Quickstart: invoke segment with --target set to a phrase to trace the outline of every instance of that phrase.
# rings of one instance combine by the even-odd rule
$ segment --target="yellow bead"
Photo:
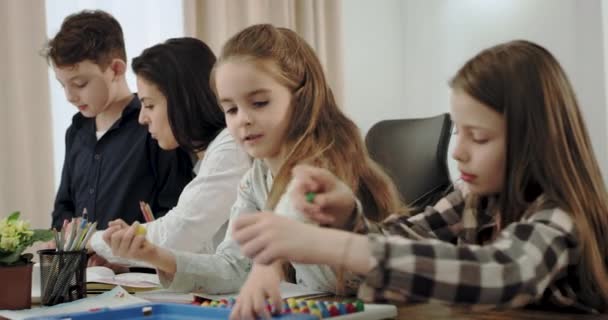
[[[146,228],[142,225],[138,225],[136,232],[136,235],[141,235],[145,236],[147,232]]]
[[[311,309],[310,312],[310,314],[315,316],[320,319],[324,318],[322,316],[322,312],[318,309]]]

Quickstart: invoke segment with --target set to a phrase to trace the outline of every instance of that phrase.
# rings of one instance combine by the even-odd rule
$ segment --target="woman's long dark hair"
[[[176,140],[181,147],[191,152],[204,151],[221,130],[226,127],[224,115],[209,84],[210,73],[216,60],[215,56],[209,47],[203,42],[195,38],[184,37],[170,39],[163,43],[155,45],[144,50],[140,56],[134,58],[132,62],[132,68],[135,74],[156,85],[166,98],[169,123]]]

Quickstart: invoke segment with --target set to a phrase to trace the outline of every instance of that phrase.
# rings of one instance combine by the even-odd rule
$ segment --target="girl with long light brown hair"
[[[311,47],[293,31],[268,25],[253,25],[233,36],[225,45],[211,74],[211,83],[225,116],[226,124],[230,133],[249,155],[255,159],[251,169],[242,178],[235,203],[232,208],[231,219],[244,214],[267,210],[305,221],[304,216],[295,210],[286,192],[292,184],[292,169],[297,164],[308,163],[331,170],[354,191],[361,200],[361,206],[371,220],[380,221],[392,212],[404,211],[396,189],[388,177],[368,155],[358,128],[338,107],[327,83],[320,63]],[[238,245],[232,238],[230,224],[226,236],[214,254],[189,254],[155,246],[136,234],[135,227],[119,230],[105,236],[115,255],[141,260],[156,267],[163,284],[173,290],[188,291],[203,291],[209,293],[230,293],[240,291],[239,301],[247,307],[242,310],[250,310],[245,301],[251,302],[260,295],[269,296],[277,291],[284,274],[281,261],[272,266],[252,265],[251,260],[241,255]],[[318,290],[353,294],[358,286],[357,279],[327,266],[293,266],[298,282]],[[351,228],[328,219],[322,222],[326,226],[338,228]]]
[[[264,206],[255,210],[268,210],[297,219],[304,218],[293,207],[289,198],[285,195],[292,180],[291,172],[294,166],[301,163],[313,164],[335,172],[361,199],[361,203],[369,218],[378,221],[391,213],[402,209],[395,187],[374,161],[369,158],[358,128],[337,106],[318,59],[311,47],[293,31],[268,25],[256,25],[243,30],[228,41],[223,48],[215,68],[212,78],[220,103],[226,114],[227,125],[232,134],[241,141],[246,151],[256,159],[251,173],[252,177],[263,176],[268,178],[257,184],[253,179],[244,187],[269,191]],[[250,310],[265,311],[265,306],[259,303],[258,297],[279,299],[276,293],[282,272],[281,263],[277,262],[271,266],[254,265],[247,281],[241,289],[234,315],[251,316]],[[294,265],[297,282],[317,290],[341,293],[355,292],[359,283],[328,266],[315,266]],[[322,222],[340,228],[344,225],[332,225],[331,220]]]
[[[240,218],[235,224],[234,238],[241,243],[243,252],[262,265],[279,259],[303,263],[321,263],[341,267],[366,276],[358,294],[364,299],[416,300],[421,301],[433,300],[479,307],[504,308],[535,304],[589,312],[605,312],[608,300],[608,201],[606,190],[573,89],[558,61],[543,47],[527,41],[513,41],[484,50],[466,63],[452,79],[451,115],[456,127],[457,141],[453,156],[457,160],[462,180],[455,191],[422,213],[411,217],[391,217],[383,223],[385,236],[376,235],[364,236],[342,231],[317,228],[266,214]],[[292,194],[296,207],[310,217],[330,216],[337,221],[349,221],[356,196],[328,170],[307,166],[299,166],[294,169],[295,184]],[[325,196],[324,203],[341,204],[328,213],[305,201],[307,192],[318,192]],[[333,243],[329,247],[318,244]]]

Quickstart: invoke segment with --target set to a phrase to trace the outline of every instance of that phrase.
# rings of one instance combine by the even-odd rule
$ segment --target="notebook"
[[[156,289],[160,287],[160,281],[157,274],[131,272],[127,273],[117,274],[111,269],[103,266],[95,266],[93,267],[88,267],[86,271],[87,288],[87,292],[105,291],[110,290],[117,285],[122,286],[126,291],[132,292],[150,290]]]

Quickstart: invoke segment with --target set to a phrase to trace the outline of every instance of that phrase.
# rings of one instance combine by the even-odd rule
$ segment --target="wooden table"
[[[570,320],[574,319],[579,320],[586,320],[607,319],[608,315],[590,315],[571,313],[563,313],[524,309],[517,309],[501,311],[495,311],[475,312],[461,308],[435,303],[426,303],[422,304],[411,304],[398,307],[398,319],[403,320],[433,320],[437,319],[441,320],[445,319],[458,320],[513,320],[517,319],[552,320]]]

